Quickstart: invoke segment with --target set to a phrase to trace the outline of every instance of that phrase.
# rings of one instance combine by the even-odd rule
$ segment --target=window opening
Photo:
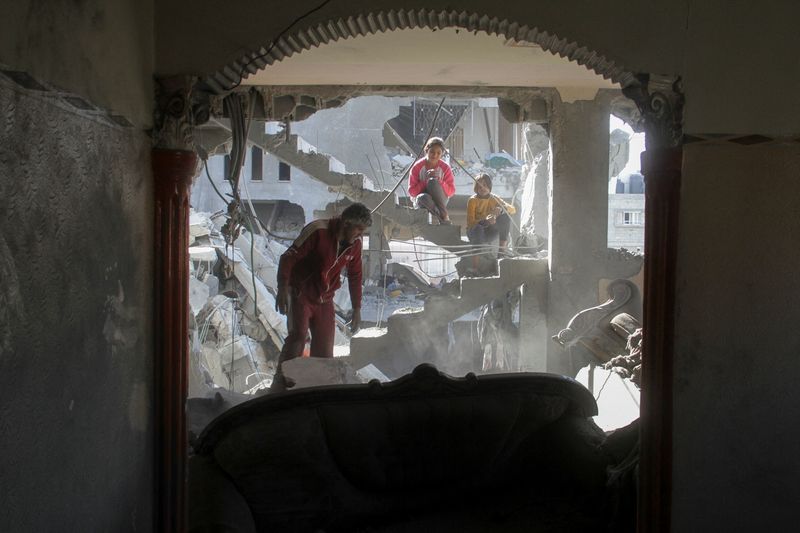
[[[263,154],[262,150],[258,146],[253,146],[251,152],[251,181],[263,181]]]
[[[287,182],[291,180],[291,166],[283,162],[279,162],[279,166],[278,179],[280,181],[285,181]]]

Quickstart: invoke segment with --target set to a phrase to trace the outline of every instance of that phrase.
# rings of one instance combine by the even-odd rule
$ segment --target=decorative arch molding
[[[483,31],[510,39],[535,43],[545,50],[583,66],[603,77],[619,84],[623,87],[638,83],[636,76],[602,55],[578,43],[542,30],[505,19],[456,10],[442,11],[421,9],[380,11],[333,19],[305,28],[293,29],[275,41],[245,55],[205,78],[205,83],[215,94],[224,94],[239,84],[243,76],[255,73],[272,64],[283,60],[299,52],[343,39],[405,29],[428,28],[434,30],[448,28],[457,28],[472,32]]]

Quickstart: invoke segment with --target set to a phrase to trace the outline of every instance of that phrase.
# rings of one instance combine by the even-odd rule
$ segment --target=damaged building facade
[[[400,88],[414,85],[414,92],[437,101],[498,98],[498,112],[516,113],[520,138],[527,128],[549,141],[513,155],[532,164],[517,188],[520,233],[539,236],[547,257],[513,257],[499,261],[497,276],[460,279],[387,322],[348,340],[354,371],[371,364],[393,379],[428,361],[448,371],[441,355],[414,360],[432,350],[412,334],[422,323],[446,338],[448,323],[514,289],[519,296],[518,369],[575,376],[576,358],[612,353],[609,365],[642,385],[642,448],[638,527],[643,531],[788,530],[794,526],[797,431],[785,422],[797,399],[797,217],[800,109],[792,93],[799,83],[793,46],[798,7],[777,1],[761,7],[721,2],[531,3],[525,7],[466,1],[456,13],[450,6],[416,3],[293,5],[265,15],[263,5],[238,0],[223,10],[206,2],[31,4],[8,5],[0,33],[0,351],[3,351],[0,520],[11,530],[181,530],[188,427],[182,415],[187,395],[210,383],[238,392],[258,393],[279,345],[281,321],[270,312],[270,270],[286,241],[244,227],[227,252],[219,253],[222,219],[203,206],[190,220],[190,191],[206,177],[202,159],[230,143],[231,117],[223,100],[232,93],[253,102],[253,123],[289,121],[295,131],[264,131],[257,144],[278,180],[304,171],[310,201],[303,224],[339,199],[377,205],[391,182],[371,179],[376,172],[362,165],[343,175],[330,161],[303,151],[302,118],[342,108],[349,98],[413,98]],[[599,369],[585,379],[592,394],[551,381],[466,380],[457,385],[423,367],[393,389],[389,383],[368,398],[413,416],[403,398],[436,390],[444,406],[461,405],[470,388],[511,401],[514,390],[554,391],[551,398],[521,401],[520,408],[559,405],[563,416],[540,418],[553,433],[540,434],[533,441],[552,442],[559,428],[584,428],[606,375]],[[609,217],[611,113],[625,118],[648,135],[642,160],[646,217],[632,204],[619,205],[622,215]],[[514,77],[533,70],[492,60],[468,48],[472,37],[487,51],[489,33],[504,47],[544,54],[602,81],[594,87]],[[422,216],[410,215],[401,193],[375,212],[381,236],[406,240],[412,234],[452,252],[464,235],[457,227],[430,226]],[[212,421],[214,431],[194,442],[218,467],[232,469],[226,453],[243,418],[278,423],[259,405],[278,405],[265,394]],[[644,278],[641,257],[619,250],[609,240],[610,224],[646,226]],[[326,433],[332,454],[346,448],[335,439],[357,434],[346,415],[322,399],[319,407],[342,433]],[[281,207],[294,225],[269,226],[280,238],[296,231],[289,204],[265,191],[261,207],[266,224]],[[327,50],[341,58],[329,70],[302,64],[295,71],[270,70]],[[190,376],[188,361],[198,354],[221,354],[205,375]],[[453,55],[421,38],[402,40],[417,31],[458,40]],[[620,179],[619,196],[640,196],[635,173]],[[363,406],[367,388],[349,389],[347,402]],[[403,341],[404,359],[378,360]],[[369,458],[375,444],[363,435],[358,447]],[[372,58],[358,44],[379,36]],[[643,313],[617,305],[644,299]],[[358,478],[379,495],[378,477]],[[382,46],[404,51],[403,58],[381,54]],[[476,457],[446,466],[459,473]],[[314,389],[292,396],[315,403]],[[209,165],[212,177],[220,177],[225,163]],[[498,469],[484,479],[505,483]],[[602,472],[588,460],[584,472]],[[414,435],[414,424],[403,425],[405,435]]]

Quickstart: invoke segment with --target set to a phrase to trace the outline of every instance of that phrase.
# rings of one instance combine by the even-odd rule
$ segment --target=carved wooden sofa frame
[[[190,531],[271,531],[401,531],[422,530],[451,531],[527,531],[545,499],[560,497],[561,504],[591,495],[590,501],[599,501],[606,482],[606,468],[611,460],[601,450],[605,436],[589,418],[598,412],[594,399],[584,387],[568,378],[550,374],[509,374],[450,378],[429,365],[420,365],[409,375],[390,383],[311,388],[263,396],[235,407],[213,420],[197,440],[190,461]],[[392,525],[405,522],[417,524],[409,529],[392,529]],[[502,523],[484,527],[478,524],[500,518]]]

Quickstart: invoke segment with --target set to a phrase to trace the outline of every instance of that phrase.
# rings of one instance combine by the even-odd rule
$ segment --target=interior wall
[[[613,3],[576,0],[512,2],[503,3],[480,0],[464,0],[458,4],[458,12],[479,13],[535,27],[590,48],[629,71],[681,75],[688,103],[684,116],[686,133],[798,133],[797,118],[800,114],[800,99],[793,97],[800,88],[800,70],[796,65],[796,50],[800,42],[795,23],[800,17],[800,2],[774,1],[767,4],[721,0],[621,0]],[[211,0],[165,0],[157,4],[158,68],[159,74],[210,73],[242,57],[247,51],[261,49],[299,15],[319,5],[313,0],[271,4],[268,13],[260,3],[247,0],[230,0],[222,10]],[[425,0],[355,0],[345,3],[333,2],[300,21],[296,27],[305,27],[356,14],[401,9],[451,10],[452,6],[446,2]]]
[[[681,194],[680,235],[678,262],[675,362],[673,531],[788,531],[796,529],[796,502],[800,500],[800,484],[796,483],[800,465],[800,429],[797,422],[800,393],[796,378],[800,375],[800,307],[797,300],[800,293],[800,220],[798,216],[800,143],[767,146],[687,145],[684,149],[684,177]]]
[[[4,2],[0,26],[0,63],[12,69],[26,72],[38,79],[79,95],[96,105],[124,116],[139,126],[146,127],[152,123],[152,104],[155,38],[154,31],[154,9],[152,0],[82,0],[70,2],[26,1],[20,2]]]
[[[15,92],[7,83],[0,85],[0,108],[4,113],[0,134],[0,318],[0,476],[4,489],[0,494],[0,523],[17,531],[125,531],[149,527],[151,518],[153,441],[152,234],[152,190],[149,171],[149,140],[143,133],[84,117],[51,99]]]
[[[687,14],[687,1],[661,0],[650,1],[620,0],[612,4],[576,0],[512,2],[493,2],[485,0],[463,0],[454,8],[461,12],[483,14],[513,21],[550,32],[585,45],[608,57],[621,58],[633,69],[643,69],[654,61],[653,52],[665,72],[679,72],[682,62],[682,40],[685,30]],[[265,45],[300,15],[320,5],[316,0],[301,0],[291,3],[273,3],[266,11],[261,3],[248,0],[230,0],[222,10],[212,0],[164,0],[157,3],[157,69],[159,73],[202,73],[216,70],[242,56],[245,50],[256,50]],[[453,5],[440,0],[353,0],[347,3],[332,2],[305,18],[296,27],[303,27],[356,14],[403,9],[414,10],[453,10]]]
[[[85,113],[65,103],[59,91],[27,91],[0,73],[0,458],[0,521],[3,531],[148,531],[153,525],[153,192],[150,165],[150,139],[144,131],[152,122],[153,2],[84,0],[80,2],[7,2],[0,20],[0,61],[4,69],[26,72],[45,85],[66,90],[102,109],[124,116],[133,127],[123,127],[106,120],[104,111]]]

